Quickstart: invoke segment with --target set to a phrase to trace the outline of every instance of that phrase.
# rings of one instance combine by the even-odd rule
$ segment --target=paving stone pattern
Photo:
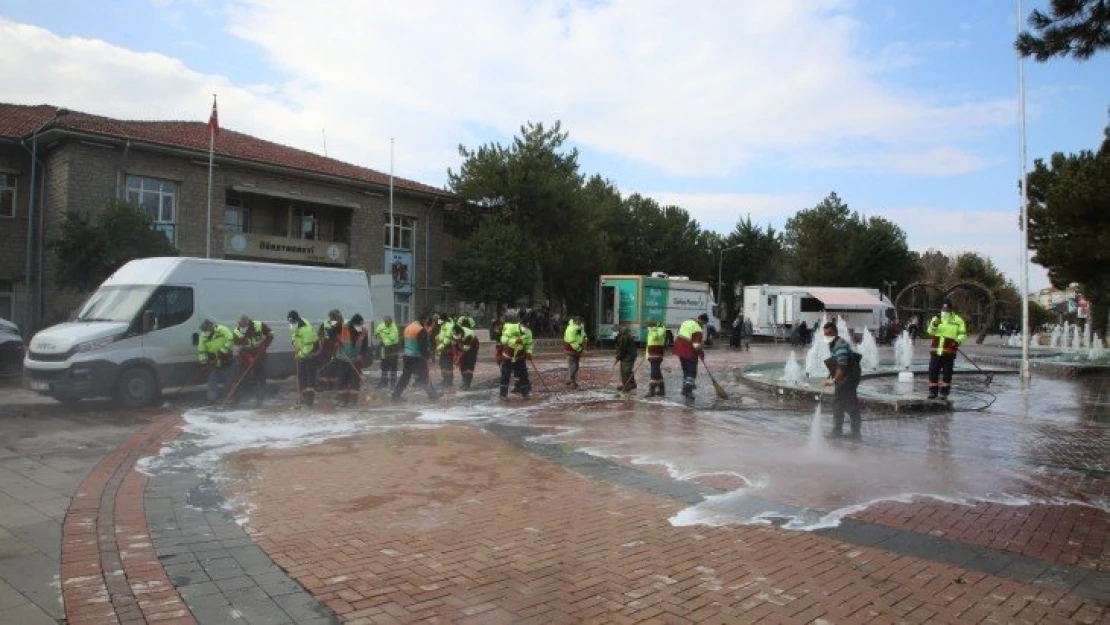
[[[336,616],[278,567],[235,521],[218,486],[208,475],[186,470],[163,470],[153,477],[145,492],[145,510],[157,556],[169,579],[200,625],[243,621],[249,625],[324,625],[338,622]]]
[[[1041,573],[1009,571],[1024,582],[898,552],[900,548],[926,551],[911,541],[900,547],[895,539],[906,532],[890,527],[881,547],[865,546],[813,532],[789,532],[772,526],[674,527],[668,520],[694,492],[653,493],[619,478],[613,482],[585,476],[472,428],[449,426],[436,430],[349,439],[295,450],[244,452],[229,465],[237,479],[229,488],[253,502],[247,530],[275,562],[350,623],[407,622],[424,619],[467,623],[530,622],[752,622],[764,618],[779,622],[927,622],[1100,622],[1106,615],[1106,601],[1033,583]],[[1001,554],[1007,562],[998,573],[1027,562],[1014,554]]]

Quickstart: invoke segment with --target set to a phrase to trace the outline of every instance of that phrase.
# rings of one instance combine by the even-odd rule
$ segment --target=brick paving
[[[1009,506],[984,501],[968,505],[924,499],[908,503],[890,501],[877,503],[850,518],[953,539],[998,550],[1023,554],[1047,561],[1103,572],[1110,572],[1110,515],[1098,509],[1071,505],[1051,505]]]
[[[810,622],[819,618],[834,622],[1099,622],[1107,616],[1107,602],[876,548],[856,545],[812,532],[791,532],[771,526],[674,527],[667,520],[685,506],[675,499],[576,474],[476,428],[452,427],[357,437],[293,450],[244,452],[235,457],[229,468],[237,480],[230,489],[252,502],[248,532],[277,563],[347,622],[475,622]]]
[[[673,526],[668,519],[694,502],[741,485],[733,475],[707,475],[689,482],[675,481],[655,470],[631,472],[565,446],[524,444],[524,434],[490,424],[480,427],[456,425],[357,436],[294,449],[239,452],[226,464],[233,479],[223,490],[250,515],[243,530],[225,508],[224,496],[204,471],[159,471],[150,477],[133,469],[136,462],[178,435],[180,419],[166,417],[152,423],[103,460],[83,482],[66,515],[62,549],[62,589],[68,623],[330,623],[337,617],[350,623],[429,622],[837,622],[1103,622],[1110,617],[1110,579],[1107,575],[1107,513],[1074,505],[957,504],[928,499],[875,504],[848,517],[839,528],[809,532],[788,531],[771,525]],[[1083,492],[1105,496],[1104,459],[1093,458],[1094,470],[1082,474]],[[585,364],[581,380],[604,387],[611,372],[596,358]],[[555,391],[563,384],[547,358],[543,379]]]
[[[146,524],[142,498],[147,478],[133,469],[140,456],[154,452],[163,444],[176,436],[181,417],[173,416],[159,419],[144,428],[101,461],[84,480],[72,500],[63,527],[60,580],[67,620],[70,625],[127,625],[155,621],[171,625],[196,624],[164,571],[154,551]]]

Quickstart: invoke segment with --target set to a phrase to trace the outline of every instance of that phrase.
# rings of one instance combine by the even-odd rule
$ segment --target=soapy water
[[[1003,412],[884,418],[865,413],[864,442],[825,441],[823,435],[831,420],[827,408],[757,400],[745,401],[743,409],[706,411],[688,408],[675,399],[617,399],[613,391],[589,390],[541,395],[528,402],[499,402],[492,393],[470,392],[430,404],[417,394],[409,402],[335,411],[194,409],[184,413],[183,434],[138,466],[147,473],[169,470],[200,471],[222,480],[222,460],[247,449],[289,449],[349,437],[462,424],[480,425],[490,423],[525,426],[536,430],[529,442],[564,446],[640,470],[657,470],[671,479],[702,483],[709,475],[742,486],[713,495],[671,517],[673,524],[775,523],[789,529],[809,530],[837,525],[842,518],[881,501],[906,501],[915,496],[960,502],[989,501],[1014,505],[1033,503],[1075,503],[1110,510],[1110,495],[1100,481],[1073,479],[1077,471],[1103,471],[1110,460],[1108,425],[1060,413],[1063,398],[1052,399],[1052,416],[1013,418],[1014,401],[1001,402]]]

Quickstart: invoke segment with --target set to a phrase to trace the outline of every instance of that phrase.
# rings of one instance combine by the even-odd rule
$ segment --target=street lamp
[[[718,305],[718,316],[720,313],[720,307],[723,290],[723,256],[725,252],[742,247],[742,243],[731,247],[724,248],[719,251],[720,258],[719,262],[718,281],[717,303]]]

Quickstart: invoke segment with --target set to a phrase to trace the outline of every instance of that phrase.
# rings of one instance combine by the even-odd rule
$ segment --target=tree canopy
[[[1086,150],[1075,154],[1054,153],[1048,162],[1037,158],[1028,179],[1030,248],[1034,250],[1033,262],[1046,267],[1053,285],[1063,289],[1073,282],[1079,282],[1092,304],[1092,317],[1097,327],[1105,327],[1107,307],[1110,303],[1110,125],[1107,126],[1101,148],[1096,152]]]
[[[101,211],[95,213],[67,212],[61,225],[61,236],[50,244],[57,253],[56,283],[61,288],[88,291],[96,287],[126,262],[134,259],[161,256],[175,256],[179,253],[162,232],[153,230],[150,219],[140,210],[125,202],[113,200]]]
[[[459,293],[472,301],[488,303],[500,308],[504,304],[511,303],[530,294],[534,280],[535,257],[532,248],[521,244],[525,237],[517,225],[487,215],[468,238],[448,267],[448,272]]]
[[[1088,59],[1100,50],[1110,48],[1110,0],[1052,0],[1048,13],[1035,9],[1027,20],[1034,32],[1022,32],[1015,43],[1020,54],[1026,57],[1032,56],[1038,61],[1043,62],[1055,57],[1073,57],[1080,60]]]
[[[813,208],[801,210],[786,222],[783,240],[790,264],[792,281],[804,284],[835,286],[881,285],[885,280],[907,285],[917,274],[916,258],[908,248],[904,231],[897,225],[882,217],[865,218],[852,210],[834,191]]]
[[[640,193],[622,194],[615,183],[599,175],[584,176],[579,170],[576,151],[567,147],[568,135],[558,122],[551,126],[528,123],[508,145],[488,144],[475,149],[459,146],[463,161],[457,171],[448,171],[451,189],[463,200],[459,211],[452,211],[451,226],[464,244],[447,271],[462,296],[496,305],[510,305],[539,296],[550,300],[556,309],[589,318],[598,276],[605,273],[644,274],[659,271],[711,283],[727,318],[738,310],[737,287],[755,284],[782,283],[880,288],[886,283],[908,285],[922,275],[945,283],[956,271],[993,288],[1006,281],[989,260],[975,255],[950,258],[938,252],[915,253],[908,248],[905,231],[882,216],[865,216],[853,210],[834,192],[816,205],[793,214],[781,232],[770,225],[759,225],[738,205],[735,229],[724,235],[706,229],[683,207],[663,204]]]

